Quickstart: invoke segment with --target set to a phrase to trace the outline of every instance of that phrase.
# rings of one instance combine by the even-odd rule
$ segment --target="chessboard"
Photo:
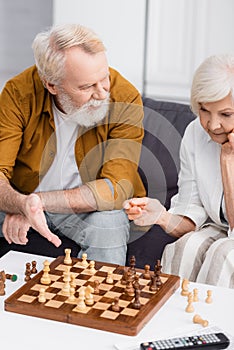
[[[64,256],[60,256],[54,260],[49,264],[48,273],[50,283],[46,285],[42,283],[43,270],[39,272],[15,292],[5,300],[5,310],[16,313],[68,323],[131,336],[137,335],[145,325],[164,304],[177,289],[180,284],[180,280],[178,276],[164,274],[160,272],[160,282],[155,290],[151,290],[150,286],[151,280],[145,278],[145,271],[133,267],[131,272],[136,276],[139,288],[138,303],[141,306],[137,308],[134,305],[135,296],[129,296],[126,292],[127,285],[124,279],[127,270],[132,268],[107,263],[95,262],[95,272],[90,272],[90,267],[83,267],[81,259],[73,258],[69,266],[64,263]],[[98,292],[93,294],[93,305],[86,305],[83,309],[78,308],[77,303],[81,289],[83,290],[89,285],[94,289],[95,283],[98,283]],[[69,297],[64,291],[65,275],[67,271],[73,275],[73,295]],[[39,296],[43,287],[44,293],[44,298],[43,302],[39,301]],[[107,277],[111,275],[112,283],[107,283]],[[118,300],[117,310],[113,306]],[[153,271],[149,271],[152,276]]]

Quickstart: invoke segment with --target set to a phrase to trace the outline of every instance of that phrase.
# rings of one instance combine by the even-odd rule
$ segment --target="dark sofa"
[[[182,136],[186,127],[195,117],[191,111],[189,106],[184,104],[154,100],[150,98],[143,98],[145,113],[144,123],[145,133],[139,167],[140,174],[147,190],[147,195],[160,200],[162,204],[169,208],[171,198],[177,191],[177,183],[179,167],[179,149]],[[156,259],[160,259],[165,245],[174,241],[174,239],[164,232],[158,225],[154,225],[145,232],[142,228],[136,232],[136,228],[132,225],[133,230],[128,244],[127,263],[128,264],[130,256],[135,255],[136,259],[136,263],[138,267],[144,267],[145,264],[149,264],[153,269]],[[78,256],[79,248],[74,242],[65,237],[63,239],[62,245],[57,249],[45,239],[31,229],[28,235],[29,241],[26,246],[22,246],[15,244],[8,245],[4,238],[0,238],[0,257],[10,250],[20,251],[47,256],[56,257],[60,255],[64,255],[64,249],[68,247],[72,249],[72,256]]]

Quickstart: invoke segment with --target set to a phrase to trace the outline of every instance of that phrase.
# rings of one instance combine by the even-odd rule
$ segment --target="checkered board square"
[[[75,293],[75,301],[70,301],[68,296],[64,295],[62,291],[64,284],[64,272],[68,270],[68,265],[64,265],[64,257],[60,256],[53,261],[50,265],[49,275],[51,282],[47,285],[43,285],[41,282],[43,271],[38,272],[31,280],[26,283],[13,294],[5,300],[5,310],[26,315],[49,319],[73,324],[132,336],[136,335],[170,297],[180,285],[180,280],[177,276],[162,274],[160,276],[162,283],[158,291],[154,292],[150,290],[150,280],[144,279],[143,270],[136,269],[136,272],[139,277],[140,291],[140,301],[141,305],[140,309],[135,309],[133,303],[135,297],[128,296],[125,291],[126,286],[121,281],[126,267],[98,262],[95,262],[96,273],[92,274],[89,268],[84,268],[81,264],[81,259],[76,258],[72,258],[72,263],[69,267],[70,272],[74,275]],[[87,306],[81,312],[77,306],[77,301],[80,289],[89,285],[94,286],[94,280],[99,280],[99,294],[93,294],[94,302],[92,306]],[[45,288],[45,295],[46,301],[42,304],[38,299],[41,287]],[[112,304],[116,296],[119,300],[119,311],[112,311]],[[112,273],[113,284],[106,283],[106,279],[108,271]]]

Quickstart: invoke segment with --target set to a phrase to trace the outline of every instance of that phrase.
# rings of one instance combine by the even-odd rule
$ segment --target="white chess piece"
[[[40,281],[42,284],[46,284],[47,285],[51,283],[51,280],[49,276],[50,267],[48,266],[50,265],[49,261],[45,260],[44,263],[43,275],[42,276],[40,280]]]
[[[111,284],[113,284],[114,281],[113,280],[111,271],[108,271],[107,274],[106,283]]]
[[[71,250],[70,248],[66,248],[65,250],[65,254],[64,263],[65,264],[69,265],[72,264],[72,260],[70,254],[71,256]]]
[[[86,309],[85,298],[85,287],[81,287],[79,291],[79,297],[77,301],[77,305],[76,309],[80,311],[82,311]]]
[[[88,285],[85,290],[85,301],[86,305],[89,305],[90,306],[94,304],[94,298],[92,293],[94,293],[94,288],[93,288],[89,285]]]
[[[45,292],[45,288],[41,287],[43,288],[40,288],[38,299],[39,302],[41,303],[45,303],[46,301]]]
[[[95,265],[95,261],[91,260],[93,261],[90,261],[89,267],[90,265],[89,271],[91,274],[95,274],[96,272]]]
[[[89,264],[87,260],[87,255],[88,254],[84,253],[82,255],[82,260],[81,264],[83,267],[87,267]]]

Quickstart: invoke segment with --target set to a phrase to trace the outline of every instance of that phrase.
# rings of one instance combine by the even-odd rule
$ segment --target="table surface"
[[[189,283],[189,290],[198,289],[200,301],[193,304],[195,309],[193,313],[184,312],[187,305],[187,298],[180,296],[181,288],[178,289],[141,331],[137,336],[127,336],[59,322],[8,312],[4,310],[4,300],[24,283],[25,264],[33,260],[37,260],[37,267],[38,271],[43,270],[43,263],[46,259],[52,262],[52,258],[17,252],[10,251],[0,259],[0,269],[10,274],[17,274],[18,278],[16,282],[6,281],[5,295],[0,297],[0,345],[10,345],[18,350],[37,349],[46,349],[53,348],[53,350],[86,349],[110,350],[116,349],[115,344],[139,344],[144,341],[168,338],[196,331],[200,334],[204,328],[200,325],[192,323],[192,319],[195,313],[199,314],[202,318],[209,321],[209,326],[219,327],[224,333],[234,336],[233,308],[234,304],[234,289],[216,287],[203,284]],[[205,303],[206,294],[208,289],[212,290],[212,294],[213,300],[212,304]]]

